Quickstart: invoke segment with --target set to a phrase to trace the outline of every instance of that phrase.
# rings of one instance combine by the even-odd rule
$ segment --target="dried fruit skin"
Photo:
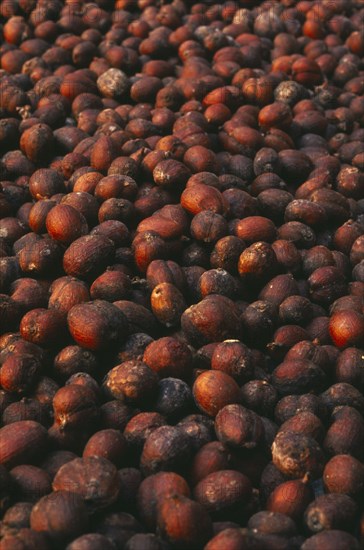
[[[273,462],[281,472],[292,478],[303,478],[307,473],[315,479],[320,476],[323,470],[324,464],[324,456],[322,450],[315,440],[310,437],[305,436],[292,432],[287,431],[278,433],[272,445],[272,452]]]
[[[328,495],[322,495],[316,498],[306,509],[304,518],[306,526],[314,533],[334,528],[341,528],[348,531],[354,523],[357,513],[357,507],[353,499],[346,495],[334,494]]]
[[[0,550],[355,550],[364,544],[363,484],[364,423],[364,0],[269,0],[263,1],[109,0],[0,0],[0,219]]]
[[[204,543],[208,541],[212,533],[212,524],[208,514],[201,505],[185,497],[179,496],[171,496],[161,504],[158,515],[158,526],[163,536],[173,544],[177,548],[195,547],[198,548],[202,547]]]
[[[90,457],[78,458],[63,465],[58,471],[53,481],[53,491],[59,491],[66,490],[81,496],[91,512],[108,506],[117,500],[119,490],[117,469],[108,459],[97,456],[88,456]]]
[[[37,422],[33,421],[19,421],[0,428],[0,463],[8,467],[12,467],[16,465],[26,463],[37,457],[47,446],[47,433],[45,428]]]
[[[45,532],[54,543],[67,542],[85,531],[88,527],[89,522],[88,517],[87,510],[82,498],[78,495],[65,491],[57,491],[45,496],[39,500],[32,510],[30,520],[31,528],[36,531]]]

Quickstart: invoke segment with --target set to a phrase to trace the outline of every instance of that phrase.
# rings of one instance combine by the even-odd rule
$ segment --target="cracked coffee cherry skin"
[[[287,431],[278,433],[274,440],[272,447],[272,452],[273,462],[280,471],[285,475],[292,478],[301,478],[308,474],[314,479],[320,477],[324,467],[324,457],[323,452],[319,445],[313,438],[296,433]]]

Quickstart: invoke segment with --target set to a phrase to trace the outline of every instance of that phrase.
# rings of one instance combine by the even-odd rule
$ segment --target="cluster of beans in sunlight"
[[[359,550],[364,542],[364,7],[363,0],[203,0],[0,0],[0,511],[0,550]]]

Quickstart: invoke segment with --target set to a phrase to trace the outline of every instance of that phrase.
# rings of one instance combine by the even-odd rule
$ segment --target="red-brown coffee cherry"
[[[93,456],[106,458],[117,467],[121,466],[126,455],[126,442],[124,436],[118,430],[110,429],[105,429],[97,432],[89,439],[83,451],[83,458]]]
[[[201,145],[194,145],[188,149],[184,155],[183,160],[184,164],[194,173],[201,172],[218,172],[218,164],[215,153],[206,147],[204,147]]]
[[[81,496],[90,511],[95,511],[108,506],[113,503],[117,499],[119,492],[118,474],[116,468],[108,459],[98,456],[90,456],[82,458],[78,458],[63,465],[58,471],[53,481],[52,487],[54,491],[61,491],[66,490]]]
[[[313,306],[311,302],[306,297],[293,295],[288,297],[280,304],[279,309],[279,318],[283,324],[288,324],[305,325],[312,319],[313,315]]]
[[[10,403],[6,405],[6,401],[2,403],[3,413],[2,420],[4,425],[19,421],[29,420],[38,422],[44,426],[48,426],[49,422],[49,410],[47,405],[41,403],[35,399],[23,397],[20,401]]]
[[[364,398],[360,391],[347,383],[336,383],[329,387],[326,391],[321,394],[321,399],[331,413],[338,407],[345,406],[355,407],[361,414],[364,410]]]
[[[158,511],[158,517],[157,522],[158,528],[164,538],[176,548],[180,549],[187,548],[202,548],[212,536],[212,523],[209,514],[201,504],[181,495],[175,495],[167,498],[162,502]]]
[[[27,464],[31,463],[39,457],[47,448],[47,430],[38,422],[27,420],[10,423],[0,429],[0,464],[10,468],[22,464]]]
[[[135,360],[129,360],[115,367],[109,371],[105,380],[104,385],[106,392],[115,398],[132,402],[142,402],[147,399],[151,398],[156,389],[158,382],[158,377],[156,373],[141,361]]]
[[[321,495],[317,497],[307,508],[304,515],[304,521],[309,530],[314,533],[329,529],[338,528],[344,529],[349,531],[353,528],[358,511],[357,505],[353,499],[347,495],[337,493],[333,494]]]
[[[92,229],[90,233],[92,235],[100,235],[109,238],[114,244],[117,247],[123,246],[129,243],[129,237],[130,239],[129,231],[125,224],[118,220],[106,220]]]
[[[350,260],[352,265],[355,266],[363,260],[364,258],[363,246],[364,242],[364,236],[360,235],[354,242],[352,245],[350,252]]]
[[[106,173],[110,166],[113,160],[116,158],[117,154],[116,146],[110,136],[105,135],[101,135],[97,140],[92,148],[90,157],[90,161],[91,167],[98,171],[102,173]]]
[[[347,293],[347,286],[344,275],[338,267],[334,266],[325,266],[317,269],[311,274],[308,280],[310,289],[310,298],[315,302],[325,305],[330,304],[338,298]]]
[[[175,238],[179,238],[186,232],[189,222],[187,224],[187,219],[184,212],[178,209],[165,210],[165,208],[156,211],[153,215],[144,219],[137,227],[137,232],[154,231],[164,239],[169,240]],[[169,207],[173,205],[165,205]]]
[[[239,383],[249,380],[253,374],[253,360],[250,351],[243,343],[238,340],[227,340],[216,345],[211,360],[211,368],[217,370],[225,372],[234,378]]]
[[[116,271],[107,270],[94,280],[90,288],[90,292],[91,298],[95,300],[98,299],[112,302],[123,299],[128,297],[131,289],[131,282],[129,276],[121,271],[115,270]]]
[[[159,162],[156,166],[153,171],[153,177],[154,181],[158,186],[167,187],[175,186],[180,187],[184,186],[191,175],[191,172],[188,166],[179,161],[172,159],[167,159]]]
[[[224,372],[220,371],[211,370],[204,372],[197,377],[193,386],[193,393],[195,401],[201,411],[213,417],[217,415],[220,410],[227,405],[241,402],[241,396],[239,387],[233,378]]]
[[[223,269],[220,268],[208,270],[202,274],[199,280],[199,285],[200,295],[203,297],[213,294],[217,294],[232,298],[237,296],[239,288],[239,281]]]
[[[29,181],[29,190],[33,198],[37,200],[45,199],[49,199],[54,195],[63,191],[64,191],[64,185],[62,176],[56,171],[51,169],[43,168],[34,172],[31,177]]]
[[[360,550],[360,544],[354,536],[347,532],[337,529],[328,529],[320,532],[306,539],[302,546],[302,550],[319,550],[325,548],[351,548],[354,550]]]
[[[307,360],[300,360],[295,358],[290,360],[286,359],[278,366],[274,370],[272,374],[272,383],[281,395],[285,395],[307,393],[323,386],[326,379],[324,371],[317,365],[311,361]]]
[[[22,394],[25,392],[30,390],[41,371],[41,362],[36,356],[29,354],[15,354],[15,353],[8,356],[2,364],[0,368],[0,384],[2,388],[8,392],[16,394]]]
[[[284,130],[288,130],[292,122],[292,114],[291,110],[289,106],[281,102],[275,102],[262,108],[259,113],[258,120],[260,126],[263,130],[267,130],[271,128],[278,128]]]
[[[228,210],[228,203],[219,190],[209,185],[200,184],[196,184],[186,188],[181,195],[181,204],[184,209],[191,214],[195,215],[203,211],[209,210],[218,214],[225,214]]]
[[[344,310],[342,311],[337,311],[330,317],[329,328],[330,335],[333,342],[336,346],[342,349],[351,346],[355,346],[362,347],[364,340],[364,315],[353,310]]]
[[[8,528],[12,529],[20,529],[29,527],[29,521],[30,515],[33,505],[31,502],[19,502],[9,507],[8,507],[3,516],[3,522],[2,524],[5,532]],[[3,486],[5,489],[5,476],[3,476]]]
[[[305,224],[311,227],[318,227],[325,223],[326,215],[324,208],[319,205],[319,203],[314,203],[311,201],[303,199],[298,199],[290,202],[287,206],[285,210],[284,218],[286,222],[297,221]]]
[[[239,257],[238,266],[239,274],[243,281],[249,283],[257,285],[263,284],[273,276],[277,272],[278,264],[276,256],[271,244],[260,241],[255,243],[254,243],[243,251]]]
[[[184,380],[189,379],[192,373],[192,354],[190,348],[183,342],[175,338],[167,336],[156,340],[150,343],[146,348],[143,357],[143,361],[162,378],[169,377],[175,377]]]
[[[145,341],[143,337],[141,342],[142,346],[139,352],[137,348],[133,348],[132,342],[139,342],[139,336],[136,336],[137,334],[154,335],[158,329],[158,326],[155,318],[151,311],[143,305],[127,300],[119,300],[113,303],[114,305],[119,308],[127,319],[129,328],[129,332],[131,335],[135,335],[130,342],[132,355],[135,355],[134,350],[139,356],[144,350],[144,344],[150,343]],[[126,342],[126,346],[128,349],[128,345]],[[148,341],[151,341],[150,336]]]
[[[200,346],[212,342],[222,341],[228,338],[238,337],[240,332],[240,323],[237,310],[233,301],[226,297],[218,295],[209,295],[197,304],[193,305],[184,311],[181,318],[181,326],[189,341],[193,344]]]
[[[294,274],[300,270],[301,266],[302,259],[300,254],[294,243],[289,241],[285,240],[278,239],[272,243],[272,247],[276,255],[279,266],[281,266],[288,272]]]
[[[270,495],[266,505],[268,511],[281,513],[286,515],[296,521],[301,520],[304,512],[311,501],[313,500],[314,496],[313,492],[308,482],[308,478],[304,478],[303,480],[297,479],[278,483]]]
[[[19,333],[5,333],[2,338],[1,353],[1,364],[9,357],[15,355],[30,355],[39,360],[42,364],[46,359],[46,354],[42,348],[23,339]]]
[[[28,223],[31,230],[38,234],[46,233],[46,217],[49,212],[57,203],[53,200],[47,199],[43,199],[43,200],[36,202],[32,207],[29,213]]]
[[[221,126],[225,122],[231,117],[231,111],[227,106],[222,103],[216,103],[218,104],[211,105],[205,110],[204,115],[206,119],[209,123],[217,126]]]
[[[142,412],[132,417],[127,423],[123,432],[129,448],[135,451],[141,452],[145,442],[153,430],[167,424],[166,420],[159,412]]]
[[[20,331],[23,338],[28,341],[42,346],[51,347],[62,341],[66,334],[66,330],[64,316],[59,312],[54,310],[50,310],[42,308],[34,309],[25,314],[20,323]]]
[[[128,324],[126,319],[120,309],[110,303],[103,300],[96,300],[92,302],[78,304],[71,308],[67,316],[67,321],[69,330],[75,342],[86,349],[95,350],[105,349],[112,345],[125,339],[128,333]]]
[[[352,497],[359,497],[364,487],[364,468],[362,463],[352,456],[344,454],[340,454],[331,458],[327,463],[324,469],[323,476],[323,482],[326,490],[330,493],[337,493],[346,494]]]
[[[103,175],[99,172],[95,171],[89,171],[91,172],[86,172],[79,175],[76,180],[73,186],[73,192],[82,192],[93,193],[98,183],[102,179]],[[75,174],[73,177],[76,178]],[[79,119],[80,121],[80,116]]]
[[[304,361],[306,360],[311,361],[321,368],[325,373],[330,373],[331,365],[331,358],[329,352],[332,349],[328,350],[323,346],[317,345],[317,343],[311,342],[307,340],[303,340],[293,346],[287,353],[286,358],[288,360],[296,359]]]
[[[272,462],[269,462],[264,468],[261,474],[261,479],[259,484],[262,500],[262,502],[266,504],[268,498],[274,489],[278,487],[282,483],[286,480],[285,476],[276,468]]]
[[[61,204],[66,204],[71,206],[82,213],[88,223],[89,227],[93,227],[97,223],[99,206],[97,199],[92,195],[87,192],[80,191],[76,192],[72,192],[65,195],[61,200]]]
[[[270,417],[278,400],[278,393],[274,386],[265,380],[260,380],[252,380],[243,385],[241,389],[243,405],[257,413],[266,417]]]
[[[17,259],[14,257],[5,256],[0,258],[0,293],[8,290],[11,283],[17,279],[20,274],[19,265]],[[8,246],[3,242],[3,250],[6,255],[8,251],[4,248]],[[14,249],[15,254],[18,251]]]
[[[125,199],[117,198],[110,198],[103,202],[98,210],[98,222],[101,224],[107,221],[113,221],[115,220],[124,223],[130,224],[135,216],[134,208],[133,204],[129,201]]]
[[[228,223],[222,215],[209,210],[205,210],[195,215],[190,225],[191,236],[196,240],[203,243],[214,243],[228,234]]]
[[[152,312],[161,324],[167,327],[173,327],[179,325],[182,315],[186,309],[187,306],[182,293],[178,289],[176,286],[170,283],[159,283],[152,291],[150,299]]]
[[[41,498],[32,509],[30,520],[30,525],[33,530],[43,532],[47,535],[54,544],[65,544],[77,536],[86,531],[89,525],[89,520],[86,506],[82,497],[77,494],[70,493],[68,490],[63,490],[54,492]]]
[[[327,432],[323,443],[323,447],[326,453],[330,456],[341,454],[348,454],[360,460],[363,458],[364,438],[364,423],[362,415],[355,409],[349,406],[340,406],[335,408],[331,418],[332,422]]]
[[[149,265],[153,260],[165,258],[168,254],[169,250],[168,244],[161,238],[159,234],[154,231],[145,231],[137,234],[132,243],[132,248],[134,255],[134,260],[138,269],[145,273]]]
[[[173,284],[181,291],[183,291],[185,287],[186,282],[184,273],[182,269],[176,262],[169,260],[166,261],[162,260],[154,260],[149,264],[146,275],[147,280],[149,289],[153,289],[158,284],[165,282]]]
[[[51,209],[46,218],[46,228],[50,236],[55,240],[64,244],[69,244],[80,237],[88,233],[88,228],[86,220],[82,214],[71,206],[64,204],[60,204]]]
[[[314,439],[294,432],[279,432],[274,440],[272,447],[272,452],[273,462],[282,473],[292,478],[303,478],[307,473],[314,478],[320,477],[324,467],[324,458],[322,450]]]
[[[228,180],[225,182],[224,179],[222,183],[223,187],[228,186],[228,188],[223,191],[223,197],[227,200],[229,207],[228,215],[233,219],[239,219],[255,215],[257,212],[257,203],[255,199],[245,191],[241,190],[236,187],[229,187],[233,183]]]
[[[80,303],[87,302],[90,300],[89,290],[87,284],[80,280],[69,276],[65,276],[55,280],[51,286],[50,289],[51,294],[49,298],[48,306],[50,309],[54,309],[66,315],[70,309],[75,305]]]
[[[346,254],[350,254],[351,247],[357,238],[360,237],[362,230],[362,226],[357,222],[352,220],[348,220],[336,230],[334,236],[334,240],[335,248],[340,251]]]
[[[10,471],[14,486],[14,490],[17,497],[20,500],[37,502],[43,496],[50,493],[52,489],[50,477],[45,471],[38,467],[31,465],[18,465]]]
[[[32,34],[28,25],[26,21],[23,17],[19,16],[14,16],[9,18],[4,26],[4,37],[7,43],[20,45],[24,41],[31,38]]]
[[[137,185],[134,179],[128,176],[117,174],[116,174],[103,177],[97,184],[94,191],[94,196],[101,202],[113,197],[116,198],[124,198],[129,200],[134,199],[138,189]]]
[[[54,273],[59,269],[61,261],[62,251],[59,245],[55,242],[48,238],[43,238],[32,242],[28,242],[17,254],[19,265],[22,271],[30,275],[45,276]]]
[[[157,515],[159,506],[168,496],[178,495],[190,497],[190,490],[188,485],[184,478],[178,474],[173,472],[159,472],[143,479],[139,487],[137,497],[137,505],[139,514],[143,522],[151,532],[156,528]]]
[[[231,464],[231,457],[230,452],[226,446],[217,441],[211,441],[202,446],[195,455],[191,467],[189,477],[193,486],[210,474],[218,471],[230,469]]]
[[[203,415],[196,414],[192,414],[185,417],[177,424],[182,430],[185,433],[189,436],[192,447],[194,451],[200,449],[204,445],[212,440],[214,436],[214,429],[212,420]],[[188,391],[188,399],[191,397]]]
[[[157,473],[159,471],[170,471],[179,472],[184,470],[186,462],[190,459],[192,449],[189,436],[182,430],[178,427],[165,425],[157,428],[148,435],[143,448],[140,460],[140,466],[142,473],[146,476]]]
[[[273,242],[276,238],[276,227],[270,219],[260,216],[250,216],[238,221],[234,229],[234,234],[245,242],[249,244],[261,241],[269,243]]]
[[[224,269],[233,275],[237,274],[237,266],[239,257],[245,248],[244,243],[237,237],[229,235],[218,240],[215,244],[210,256],[210,261],[211,267],[215,269],[219,268]]]
[[[205,550],[217,550],[220,548],[229,548],[233,549],[243,547],[247,544],[248,545],[256,543],[256,541],[253,542],[252,536],[248,537],[246,533],[241,529],[234,527],[228,527],[219,532],[212,537],[209,541],[205,547],[204,546]],[[213,524],[216,525],[216,522]]]
[[[336,362],[335,379],[338,382],[348,383],[360,390],[364,388],[364,358],[360,349],[349,347],[344,350],[338,357]]]
[[[279,431],[290,431],[295,432],[311,437],[316,440],[319,444],[322,443],[325,433],[324,427],[320,419],[314,414],[308,411],[299,412],[287,420],[280,426]]]
[[[286,515],[278,512],[269,512],[264,510],[253,514],[250,518],[247,525],[250,530],[255,530],[261,533],[286,536],[286,537],[295,535],[298,532],[294,521]]]
[[[63,268],[68,275],[80,278],[86,278],[93,277],[101,272],[112,262],[114,255],[114,246],[111,240],[100,235],[88,235],[79,238],[72,242],[65,252],[63,259]]]
[[[218,439],[223,443],[230,447],[249,449],[254,449],[262,440],[264,433],[264,426],[259,416],[252,411],[238,404],[229,404],[222,408],[215,417],[215,429]]]
[[[27,129],[22,133],[20,141],[20,147],[29,160],[37,164],[42,164],[50,157],[53,152],[54,138],[51,128],[46,124],[39,123],[41,124],[36,124]]]
[[[202,479],[194,488],[194,497],[196,501],[203,505],[212,516],[218,518],[227,517],[238,510],[240,511],[250,500],[252,489],[251,483],[246,475],[233,470],[221,470],[216,472],[211,473]]]
[[[52,402],[54,413],[54,420],[56,425],[62,430],[82,429],[88,432],[93,428],[93,423],[97,420],[98,414],[95,393],[89,388],[78,385],[70,385],[60,388],[55,394]]]
[[[293,79],[300,84],[307,86],[313,86],[320,83],[322,80],[322,75],[321,70],[318,64],[314,60],[303,57],[301,57],[294,62],[291,69],[292,71]]]
[[[294,296],[298,294],[298,288],[295,278],[290,274],[282,274],[275,277],[268,283],[263,287],[259,294],[259,300],[266,300],[278,306],[286,299],[290,296]]]
[[[15,244],[21,237],[25,236],[28,220],[25,220],[25,223],[18,219],[14,217],[4,217],[0,222],[0,228],[2,237],[4,241],[10,244]],[[27,244],[29,244],[33,241],[28,241]]]

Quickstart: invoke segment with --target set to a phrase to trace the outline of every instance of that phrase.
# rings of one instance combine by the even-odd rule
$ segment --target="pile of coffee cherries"
[[[197,2],[190,0],[1,0],[0,9],[0,550],[360,550],[364,542],[364,7],[362,0],[208,0]]]

